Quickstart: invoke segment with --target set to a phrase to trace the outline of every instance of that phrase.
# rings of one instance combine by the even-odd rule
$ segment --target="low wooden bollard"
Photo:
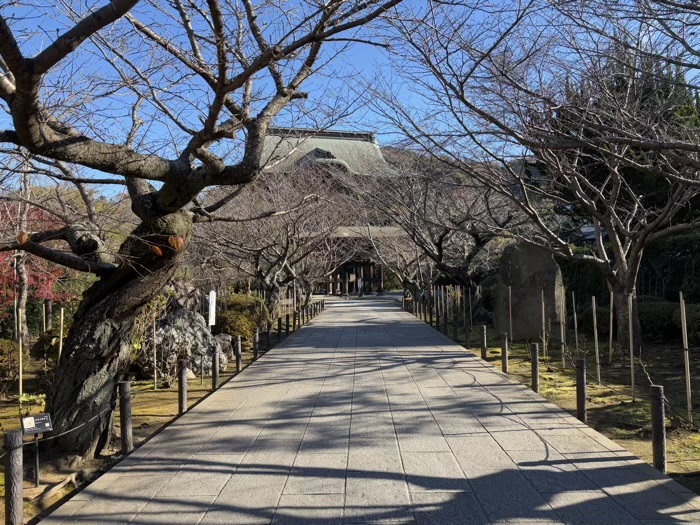
[[[219,352],[217,348],[212,355],[212,373],[211,375],[212,379],[212,383],[211,388],[213,392],[218,388],[219,378]]]
[[[538,343],[530,343],[531,367],[531,388],[535,393],[539,393],[539,347]]]
[[[179,376],[178,387],[178,412],[180,416],[185,413],[187,409],[187,373],[188,375],[187,360],[178,360],[179,370],[178,378]]]
[[[502,370],[504,373],[508,373],[509,366],[508,355],[508,333],[501,333],[501,354]]]
[[[131,385],[131,381],[123,381],[118,383],[119,392],[120,412],[121,450],[124,455],[128,454],[134,449],[133,442],[132,415],[132,408]]]
[[[237,336],[235,351],[236,369],[239,373],[242,369],[242,340],[240,335]]]
[[[259,341],[260,339],[259,328],[256,327],[254,335],[253,346],[253,355],[254,359],[257,359],[259,355]]]
[[[667,470],[666,451],[666,443],[664,393],[664,388],[660,385],[650,385],[651,411],[652,436],[653,464],[655,468],[665,474]]]
[[[434,306],[432,302],[433,301],[430,301],[428,306],[429,312],[429,324],[432,328],[433,324],[433,312]]]
[[[458,333],[458,321],[457,310],[456,307],[453,313],[453,340],[457,342],[459,340]]]
[[[278,317],[277,322],[277,340],[278,342],[281,341],[282,333],[282,318],[280,317]]]
[[[266,352],[270,350],[272,346],[272,327],[273,326],[269,325],[266,334]]]
[[[487,329],[486,325],[482,325],[481,344],[481,357],[483,360],[487,360]]]
[[[576,395],[577,417],[581,422],[586,423],[587,421],[586,398],[586,361],[582,358],[578,358],[576,361]]]
[[[290,315],[287,313],[285,317],[285,337],[289,336],[290,330]]]
[[[23,498],[23,453],[22,449],[23,441],[23,433],[19,430],[5,432],[4,438],[5,462],[4,461],[5,473],[5,523],[8,525],[22,525],[24,521]]]

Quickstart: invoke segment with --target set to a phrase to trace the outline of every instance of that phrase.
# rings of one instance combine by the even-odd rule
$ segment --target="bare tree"
[[[463,285],[476,285],[497,268],[495,256],[504,242],[496,231],[511,223],[514,209],[507,200],[473,178],[466,178],[463,172],[452,168],[440,161],[403,149],[387,148],[384,155],[390,165],[389,172],[357,185],[363,193],[363,202],[382,217],[381,222],[398,226],[431,262],[437,272],[436,277],[440,274]]]
[[[87,254],[70,244],[70,232],[31,232],[19,242],[4,241],[3,250],[22,250],[72,268],[96,274],[100,279],[84,296],[69,335],[57,380],[48,400],[58,434],[80,425],[81,429],[56,439],[61,448],[89,457],[99,450],[107,437],[116,384],[128,366],[130,347],[128,334],[136,312],[169,280],[180,263],[196,222],[209,219],[226,203],[226,198],[205,207],[197,204],[198,193],[210,186],[234,187],[252,182],[261,170],[261,149],[269,125],[287,109],[287,119],[298,118],[311,110],[303,105],[302,84],[351,41],[361,39],[361,27],[395,7],[401,0],[359,2],[338,0],[325,3],[280,4],[273,2],[176,0],[170,3],[115,0],[85,11],[73,2],[61,2],[61,11],[40,2],[28,7],[4,3],[0,20],[0,96],[8,116],[8,128],[0,132],[0,141],[15,145],[40,158],[90,168],[81,183],[92,184],[99,180],[98,171],[111,175],[102,179],[124,185],[139,223],[111,258],[94,247]],[[49,20],[59,35],[53,38],[35,29]],[[51,248],[46,239],[64,241],[70,251]],[[30,7],[35,18],[26,19]]]
[[[544,247],[559,255],[588,262],[598,268],[615,294],[620,340],[626,340],[627,298],[631,296],[636,304],[636,280],[645,247],[657,240],[697,228],[699,215],[693,212],[698,176],[694,150],[698,135],[697,119],[681,117],[684,107],[697,115],[694,92],[672,66],[677,62],[662,49],[664,44],[647,40],[641,26],[625,25],[631,45],[622,45],[607,30],[615,10],[606,9],[583,16],[580,2],[549,3],[532,1],[503,3],[497,7],[477,2],[434,4],[408,19],[393,20],[403,45],[394,51],[405,61],[397,66],[424,112],[402,105],[394,90],[384,89],[379,111],[414,142],[453,168],[479,181],[511,201],[529,220],[528,228],[500,227],[500,234]],[[576,250],[575,242],[583,227],[591,230],[594,240],[592,250]],[[658,43],[656,52],[647,51]]]

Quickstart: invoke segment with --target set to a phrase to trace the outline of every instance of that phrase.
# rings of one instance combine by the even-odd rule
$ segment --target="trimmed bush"
[[[213,334],[228,334],[234,336],[240,335],[245,342],[247,347],[251,347],[254,336],[255,328],[258,327],[261,331],[266,327],[269,322],[269,313],[264,303],[258,298],[245,295],[234,295],[229,298],[226,310],[217,312],[217,321],[213,329]]]
[[[680,334],[674,322],[674,315],[680,310],[676,303],[660,300],[655,300],[638,302],[638,312],[643,338],[648,341],[656,342],[669,341],[678,341]],[[599,338],[609,337],[609,321],[610,311],[608,306],[603,307],[597,307],[597,318]],[[582,332],[592,334],[593,330],[592,308],[587,308],[579,317],[580,328]],[[617,322],[615,318],[613,330],[617,330]],[[698,328],[700,332],[700,318]]]
[[[678,304],[666,301],[657,301],[653,302],[642,302],[638,303],[639,318],[643,337],[648,340],[656,342],[671,341],[679,340],[679,333],[673,322],[674,312],[679,309]]]
[[[18,357],[19,349],[18,345],[15,341],[6,339],[0,339],[0,397],[5,398],[10,387],[19,377],[19,366]]]
[[[689,344],[692,345],[700,344],[700,304],[693,304],[691,305],[686,305],[686,320]],[[676,337],[682,339],[682,328],[680,312],[679,306],[673,314],[673,323],[676,329]]]

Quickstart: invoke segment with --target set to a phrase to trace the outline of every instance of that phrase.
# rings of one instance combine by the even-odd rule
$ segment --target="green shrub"
[[[37,340],[30,348],[30,356],[34,359],[44,361],[44,360],[56,362],[58,357],[59,339],[58,335],[59,329],[48,331]]]
[[[686,305],[686,323],[687,327],[689,344],[692,345],[700,344],[700,304],[694,304],[690,305]],[[673,315],[673,323],[676,329],[676,334],[681,334],[682,326],[680,312],[680,308],[677,308]],[[682,335],[677,335],[677,337],[682,339]]]
[[[679,332],[674,322],[674,313],[678,311],[678,307],[676,303],[660,300],[655,300],[638,302],[638,312],[642,333],[645,340],[654,342],[679,340]],[[608,306],[597,307],[598,338],[604,338],[609,336],[609,321],[610,311]],[[588,308],[579,316],[580,330],[585,333],[593,334],[592,308]],[[617,330],[617,322],[615,318],[613,330]]]
[[[638,304],[639,303],[648,303],[659,302],[663,302],[666,300],[662,297],[661,297],[650,295],[641,295],[637,297]]]
[[[216,324],[213,330],[215,334],[225,333],[233,336],[240,335],[247,344],[246,346],[251,346],[255,330],[257,326],[262,332],[268,324],[270,319],[268,310],[263,302],[258,298],[245,295],[234,295],[229,297],[225,310],[221,310],[217,312]]]
[[[218,312],[216,322],[213,330],[215,334],[228,334],[234,336],[240,335],[245,341],[252,341],[256,325],[255,321],[252,317],[249,312],[229,310],[231,311]]]
[[[597,306],[596,310],[597,314],[597,324],[599,339],[609,337],[609,319],[610,311],[608,306],[600,307],[602,306]],[[593,322],[592,309],[590,306],[578,316],[579,328],[582,333],[593,334]]]
[[[5,339],[0,339],[0,397],[5,397],[12,383],[18,380],[19,376],[19,349],[16,341]]]
[[[647,340],[657,342],[678,340],[680,336],[678,331],[673,322],[674,312],[679,309],[678,304],[666,301],[658,301],[654,302],[642,302],[638,303],[639,320],[641,325],[642,337]]]

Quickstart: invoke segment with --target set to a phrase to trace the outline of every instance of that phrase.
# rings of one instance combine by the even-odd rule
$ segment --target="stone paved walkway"
[[[479,524],[511,522],[585,524],[664,524],[682,521],[700,523],[700,499],[613,443],[404,312],[391,299],[369,298],[362,300],[328,301],[326,312],[269,353],[49,516],[41,523],[236,524],[351,524],[356,523]]]

